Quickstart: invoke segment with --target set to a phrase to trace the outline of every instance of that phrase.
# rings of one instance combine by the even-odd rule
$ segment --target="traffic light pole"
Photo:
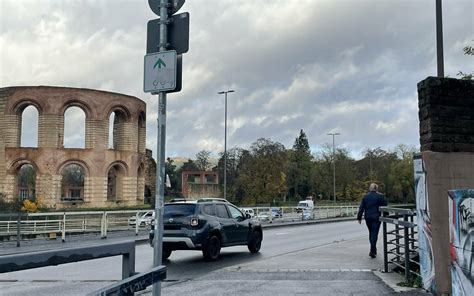
[[[163,214],[164,196],[165,174],[165,154],[166,132],[166,108],[167,100],[165,91],[161,91],[159,94],[158,108],[157,129],[157,153],[156,184],[155,207],[154,249],[154,256],[153,265],[154,267],[162,265],[163,233]],[[159,52],[166,51],[167,37],[168,7],[168,0],[160,0],[160,31]],[[153,285],[152,294],[154,296],[161,296],[161,282],[158,282]]]

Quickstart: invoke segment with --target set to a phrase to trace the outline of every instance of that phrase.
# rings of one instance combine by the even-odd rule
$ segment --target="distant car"
[[[311,200],[304,200],[299,202],[296,208],[296,212],[299,213],[300,213],[304,210],[313,210],[314,208],[314,202]]]
[[[177,202],[165,204],[163,208],[163,245],[162,258],[165,259],[171,255],[172,251],[179,250],[201,250],[205,259],[210,260],[214,260],[218,258],[222,247],[241,245],[247,245],[250,252],[255,253],[260,251],[263,234],[262,227],[258,221],[250,219],[250,215],[242,213],[237,207],[226,201],[222,201],[194,200],[196,201]],[[154,230],[152,229],[149,234],[149,241],[151,246],[153,246],[154,240]]]
[[[310,220],[314,218],[314,214],[312,209],[303,209],[302,214],[302,219],[305,220]]]
[[[266,221],[270,220],[270,212],[266,211],[262,211],[257,214],[257,219],[260,221]]]
[[[249,214],[251,218],[254,218],[255,217],[255,213],[253,209],[251,208],[240,208],[241,211],[245,214]]]
[[[154,219],[154,211],[148,211],[143,214],[140,214],[138,220],[138,225],[141,227],[147,226],[151,224]],[[128,225],[131,226],[136,226],[137,222],[137,217],[136,215],[131,217],[128,220]]]
[[[282,209],[280,208],[271,208],[272,216],[272,218],[282,218]]]

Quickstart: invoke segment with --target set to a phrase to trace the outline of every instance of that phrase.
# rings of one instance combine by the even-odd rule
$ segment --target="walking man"
[[[378,188],[378,185],[372,182],[369,187],[369,191],[364,197],[360,205],[359,210],[357,217],[359,224],[361,224],[362,217],[363,213],[369,233],[370,251],[369,255],[371,258],[375,258],[377,253],[376,242],[377,244],[378,234],[381,222],[379,220],[380,215],[379,208],[381,206],[386,206],[387,202],[383,196],[377,192]]]

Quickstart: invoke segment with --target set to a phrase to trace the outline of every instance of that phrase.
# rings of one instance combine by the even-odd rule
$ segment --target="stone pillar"
[[[4,134],[4,130],[6,127],[4,116],[5,111],[6,97],[8,97],[9,93],[4,91],[0,91],[0,193],[4,193],[4,181],[6,177],[6,170],[5,147],[5,143],[6,139]]]
[[[98,149],[103,150],[107,149],[108,139],[109,134],[108,133],[108,120],[100,120],[86,119],[85,128],[85,149]]]
[[[20,143],[21,139],[20,137],[21,129],[21,117],[17,115],[4,115],[4,117],[3,121],[4,125],[2,126],[3,130],[3,134],[4,142],[5,147],[20,147]]]
[[[64,144],[64,118],[62,115],[50,114],[40,114],[38,120],[38,148],[42,147],[53,148],[63,148]]]
[[[138,150],[137,152],[141,154],[145,154],[146,150],[146,129],[143,125],[143,127],[138,126]]]
[[[451,264],[449,233],[448,190],[457,189],[467,189],[474,188],[474,81],[445,78],[429,77],[418,84],[420,132],[420,141],[423,161],[425,165],[427,196],[431,218],[431,225],[433,256],[435,271],[435,286],[437,295],[451,294],[451,276],[450,272]]]
[[[122,122],[114,125],[114,147],[116,147],[116,150],[123,151],[127,151],[138,152],[138,132],[137,134],[138,128],[137,123],[133,122]]]

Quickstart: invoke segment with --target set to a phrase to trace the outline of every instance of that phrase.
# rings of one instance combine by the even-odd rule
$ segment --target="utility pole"
[[[228,199],[226,197],[227,188],[226,183],[227,159],[227,154],[226,150],[227,144],[227,94],[229,93],[236,92],[233,90],[228,90],[226,91],[222,91],[217,93],[220,94],[225,94],[225,126],[224,145],[224,199]]]
[[[335,172],[335,137],[336,135],[340,135],[340,133],[329,133],[326,135],[331,135],[333,140],[333,175],[333,187],[334,203],[336,203],[336,186],[335,179],[336,181]]]
[[[436,0],[436,25],[437,47],[437,76],[440,77],[444,77],[444,67],[443,46],[443,41],[442,20],[442,1],[440,0]]]

